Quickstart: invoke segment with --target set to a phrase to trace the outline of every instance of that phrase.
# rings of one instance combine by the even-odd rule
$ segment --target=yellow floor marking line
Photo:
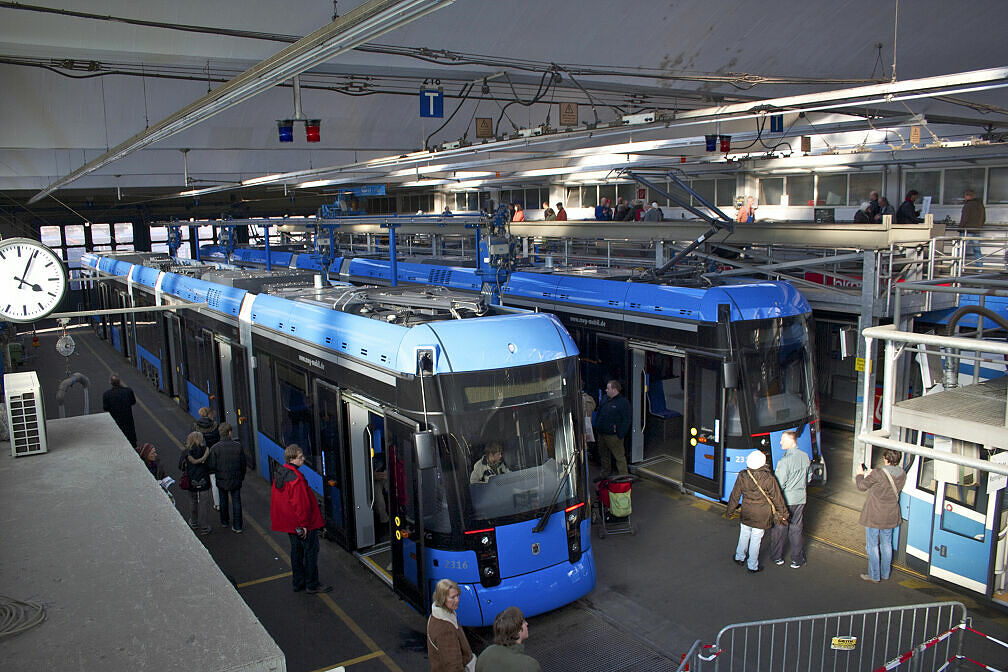
[[[340,662],[332,666],[329,666],[312,671],[315,672],[330,672],[335,669],[345,668],[355,664],[365,662],[384,655],[384,653],[380,651],[376,651],[371,653],[355,658]]]
[[[387,668],[393,672],[402,672],[402,670],[377,644],[344,610],[336,604],[328,594],[321,593],[317,595],[344,623],[365,645],[370,650],[380,658]]]
[[[691,506],[705,511],[709,511],[712,505],[710,502],[700,500],[691,503]]]
[[[283,573],[274,575],[237,584],[237,588],[241,589],[250,586],[265,583],[292,576],[292,572],[285,572]]]
[[[899,581],[899,585],[912,589],[918,589],[928,587],[932,585],[932,584],[922,580],[914,578],[910,578]]]

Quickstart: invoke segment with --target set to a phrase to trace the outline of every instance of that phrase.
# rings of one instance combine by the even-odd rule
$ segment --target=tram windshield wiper
[[[565,469],[563,474],[559,480],[558,486],[550,502],[547,506],[535,528],[531,531],[538,534],[544,530],[553,511],[560,494],[568,482],[569,475],[573,467],[576,463],[581,451],[577,449],[572,456]]]

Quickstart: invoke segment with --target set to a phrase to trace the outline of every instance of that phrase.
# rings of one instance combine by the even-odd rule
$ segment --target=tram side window
[[[937,482],[934,475],[934,461],[929,458],[921,458],[921,463],[918,476],[917,488],[924,491],[935,494]]]
[[[277,360],[275,364],[277,380],[277,401],[279,405],[277,416],[280,422],[281,443],[285,446],[295,443],[301,447],[305,457],[305,464],[316,470],[316,452],[314,448],[313,415],[307,382],[306,373]]]
[[[213,364],[213,338],[211,333],[188,321],[185,328],[187,359],[189,366],[188,377],[193,386],[209,396],[216,396],[216,391],[210,387],[216,378],[216,369]]]
[[[255,354],[256,363],[255,372],[256,380],[257,416],[259,431],[276,443],[280,444],[276,425],[276,412],[275,393],[273,379],[272,360],[271,356],[258,350]]]

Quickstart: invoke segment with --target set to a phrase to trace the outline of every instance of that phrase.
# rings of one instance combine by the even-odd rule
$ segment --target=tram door
[[[183,327],[178,316],[171,313],[165,313],[170,372],[169,379],[170,385],[169,394],[177,398],[183,410],[188,410],[187,369],[185,350],[183,343]]]
[[[685,375],[684,454],[684,485],[690,489],[716,499],[721,499],[724,470],[724,450],[723,445],[725,429],[722,422],[724,402],[722,360],[700,356],[692,356],[687,359]]]
[[[989,579],[997,545],[997,529],[995,525],[999,520],[999,501],[1003,488],[988,494],[988,477],[980,473],[978,478],[959,479],[969,482],[976,479],[976,485],[965,485],[937,480],[932,536],[930,547],[930,575],[959,585],[988,596]],[[949,465],[952,471],[959,471],[954,465]]]
[[[375,448],[382,446],[383,417],[354,401],[344,397],[343,402],[343,435],[348,461],[350,480],[349,486],[352,496],[352,509],[348,512],[353,523],[354,541],[353,548],[358,549],[374,546],[376,540],[374,514],[375,498],[380,494],[376,492],[374,477]]]
[[[352,508],[348,476],[347,457],[343,449],[340,430],[341,403],[339,389],[316,378],[314,393],[314,426],[317,433],[317,444],[321,458],[320,473],[323,483],[323,493],[326,533],[329,538],[349,549],[353,549],[352,536],[353,530],[348,513]]]
[[[434,504],[437,485],[432,469],[421,470],[417,461],[415,438],[418,427],[414,422],[389,415],[386,419],[385,445],[388,464],[389,511],[392,524],[391,548],[394,591],[421,613],[427,613],[432,590],[425,577],[425,515],[432,515],[438,508]]]
[[[247,422],[249,384],[245,349],[227,339],[217,336],[215,340],[220,395],[219,400],[222,407],[217,418],[230,424],[234,429],[233,438],[243,446],[249,459],[255,457],[248,452],[251,447],[250,427]]]

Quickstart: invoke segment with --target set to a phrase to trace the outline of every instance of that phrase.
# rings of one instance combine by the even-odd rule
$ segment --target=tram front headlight
[[[480,542],[483,546],[488,546],[491,544],[491,540],[489,536],[485,535],[481,537]]]
[[[493,567],[489,566],[483,566],[483,573],[484,577],[489,578],[493,577],[495,575],[495,571]]]
[[[567,519],[569,524],[573,525],[577,523],[578,518],[578,514],[572,510],[568,515]]]

